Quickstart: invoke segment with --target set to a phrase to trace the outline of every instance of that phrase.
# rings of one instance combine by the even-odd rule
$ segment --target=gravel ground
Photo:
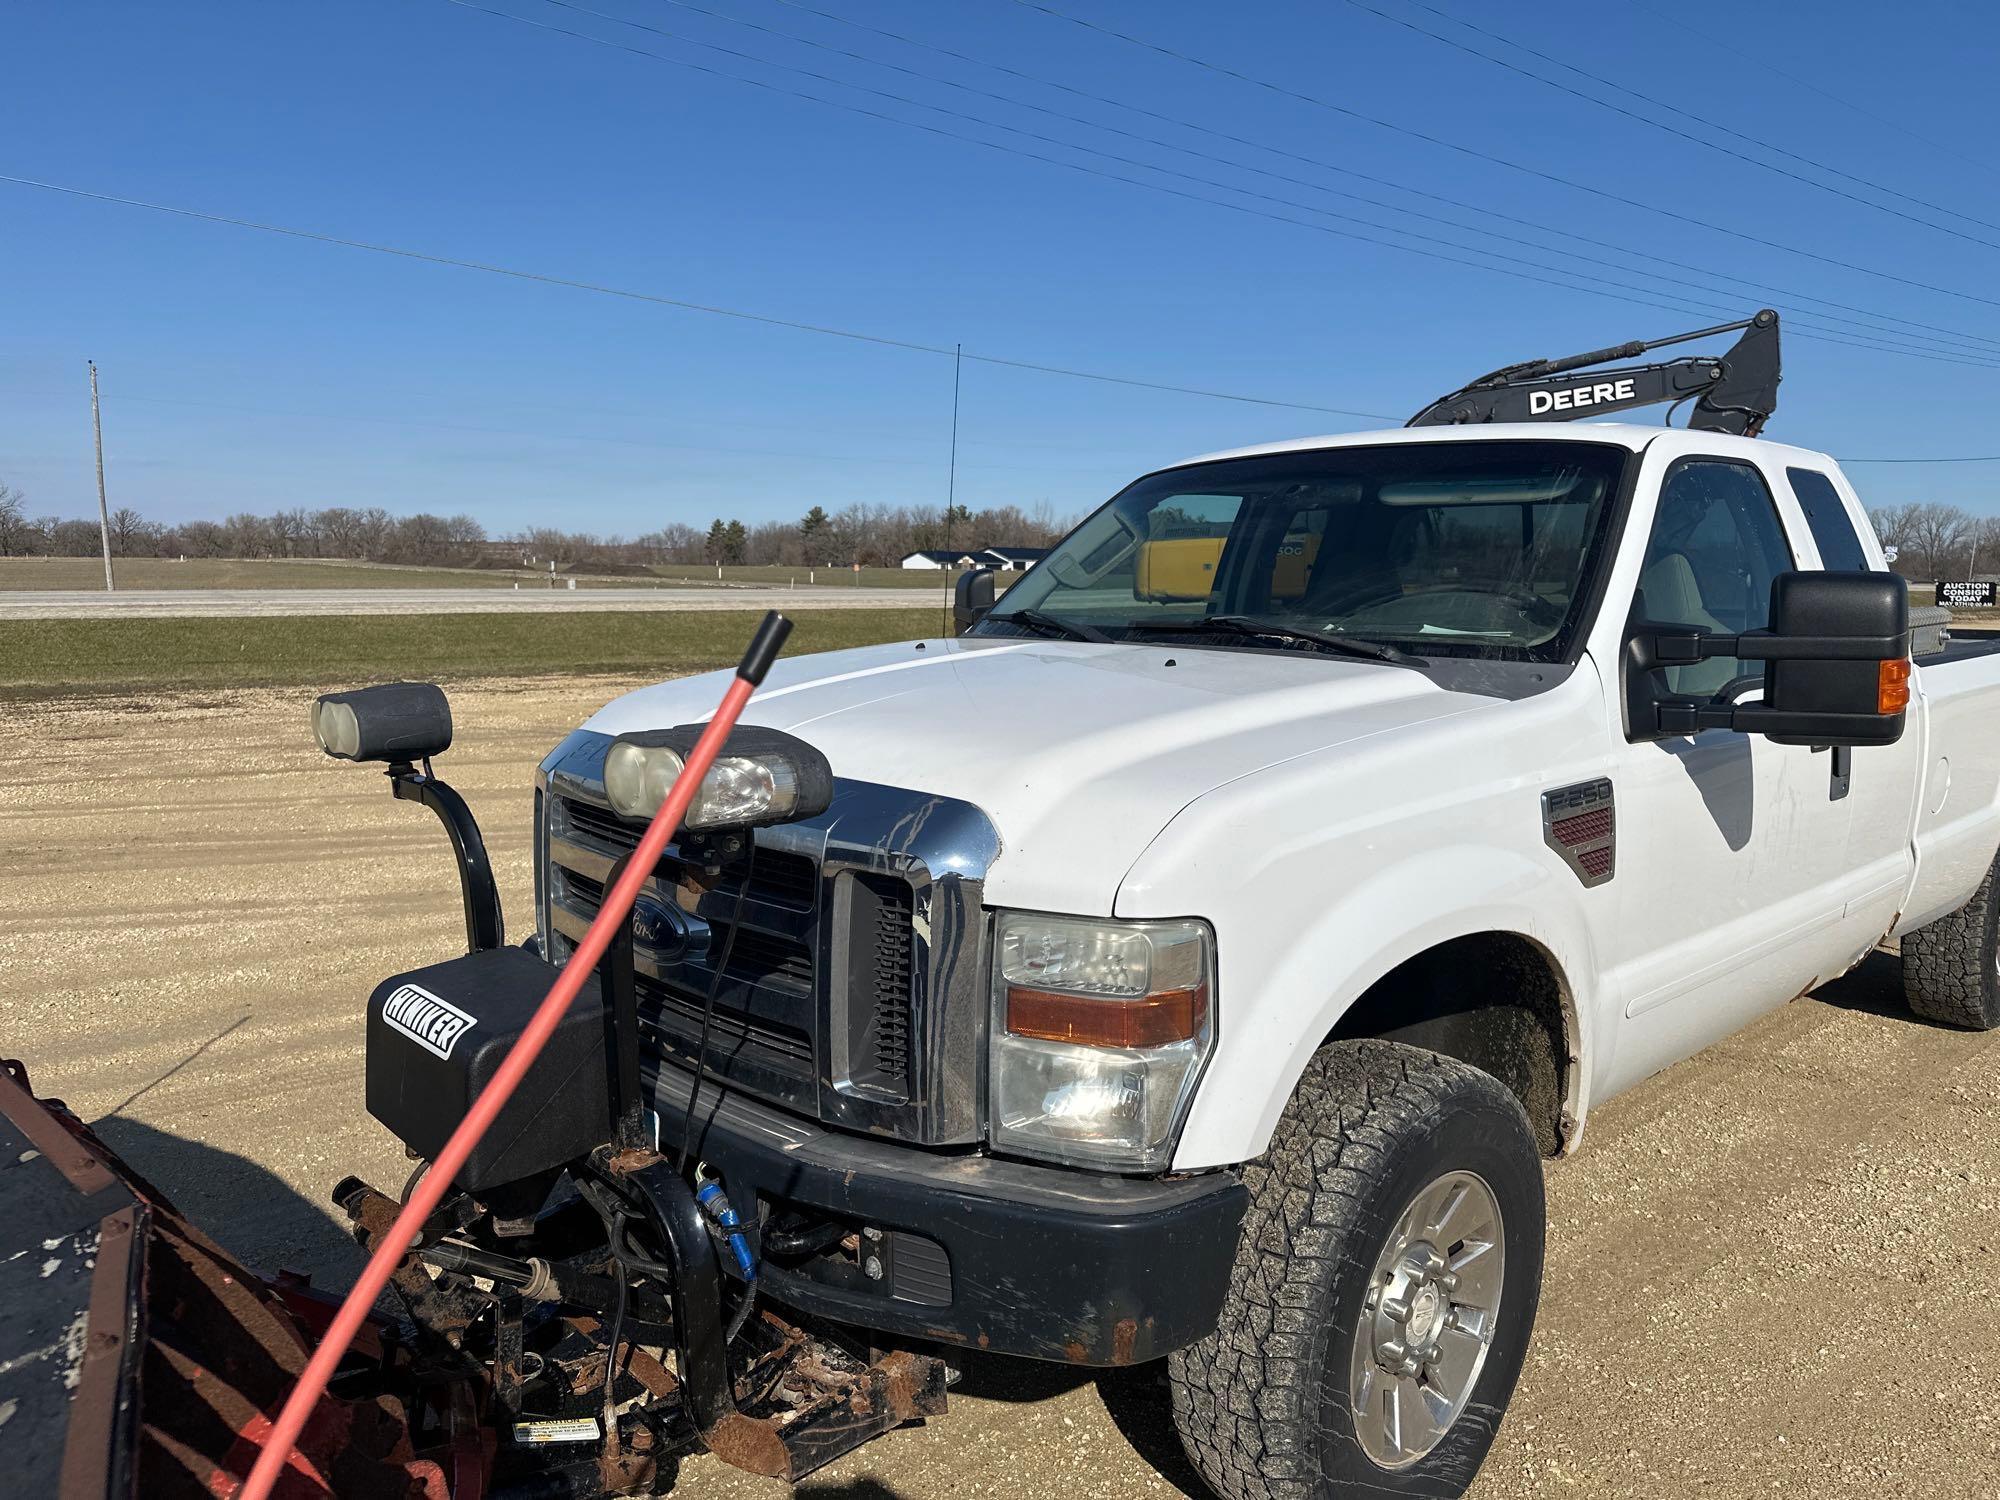
[[[1550,1168],[1550,1257],[1541,1321],[1520,1392],[1474,1494],[1480,1500],[1543,1496],[1988,1496],[2000,1489],[2000,1320],[1992,1316],[2000,1238],[2000,1042],[1920,1025],[1899,1009],[1895,960],[1887,956],[1593,1113],[1585,1151]],[[460,936],[455,880],[443,837],[423,809],[392,801],[376,773],[323,760],[311,745],[300,691],[11,704],[0,750],[0,1052],[26,1058],[39,1091],[64,1097],[119,1151],[259,1269],[296,1266],[335,1286],[353,1275],[359,1258],[324,1206],[326,1189],[347,1171],[398,1186],[407,1164],[361,1107],[360,1005],[378,977],[451,954]],[[884,1438],[813,1480],[808,1493],[851,1500],[1198,1494],[1163,1422],[1164,1395],[1155,1369],[1108,1376],[988,1359],[970,1362],[948,1418]],[[517,939],[528,927],[530,776],[536,757],[624,682],[576,679],[454,689],[461,741],[439,767],[467,792],[488,833]],[[699,1459],[684,1470],[683,1494],[774,1500],[783,1490]]]

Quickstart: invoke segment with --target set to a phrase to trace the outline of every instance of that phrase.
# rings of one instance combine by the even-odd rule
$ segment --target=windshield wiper
[[[1290,640],[1343,654],[1426,670],[1430,664],[1422,658],[1387,643],[1336,634],[1275,621],[1262,620],[1244,615],[1209,615],[1183,622],[1129,622],[1124,628],[1131,632],[1192,634],[1223,633],[1246,638],[1263,637]]]
[[[1091,625],[1058,617],[1033,608],[1020,608],[992,617],[1001,622],[1017,622],[1035,629],[1044,634],[1095,643],[1110,643],[1112,638],[1103,631]]]

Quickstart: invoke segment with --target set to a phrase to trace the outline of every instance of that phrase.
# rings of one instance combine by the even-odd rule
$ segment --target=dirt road
[[[1594,1113],[1582,1156],[1550,1167],[1551,1245],[1543,1312],[1523,1385],[1475,1494],[1481,1500],[1537,1496],[1988,1497],[2000,1491],[2000,1271],[2000,1043],[1915,1024],[1897,1008],[1895,961],[1887,958]],[[61,1095],[197,1218],[265,1270],[288,1264],[340,1283],[358,1259],[323,1206],[327,1187],[349,1171],[395,1187],[407,1170],[399,1149],[362,1112],[359,1008],[376,978],[452,952],[461,932],[449,853],[426,812],[391,800],[376,773],[323,760],[309,743],[302,692],[0,706],[0,1053],[26,1057],[40,1091]],[[858,1500],[1168,1494],[1193,1485],[1168,1435],[1156,1370],[1096,1380],[1059,1368],[973,1361],[948,1419],[876,1443],[819,1477],[809,1492]],[[621,683],[571,680],[454,690],[461,741],[439,767],[467,791],[489,835],[517,939],[528,927],[530,772],[537,756]],[[685,1470],[684,1494],[774,1500],[784,1491],[701,1459]]]

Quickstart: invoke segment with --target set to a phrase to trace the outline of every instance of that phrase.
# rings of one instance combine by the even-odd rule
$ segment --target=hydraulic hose
[[[605,895],[598,913],[512,1049],[410,1195],[338,1311],[282,1409],[239,1496],[239,1500],[268,1500],[279,1476],[292,1460],[294,1445],[341,1360],[416,1237],[591,975],[620,924],[626,921],[640,889],[655,867],[732,728],[790,632],[791,623],[773,611],[765,616],[720,703],[614,886]]]

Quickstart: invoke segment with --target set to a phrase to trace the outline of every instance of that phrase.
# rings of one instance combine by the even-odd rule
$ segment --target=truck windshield
[[[1247,621],[1400,648],[1403,653],[1555,660],[1575,633],[1612,498],[1631,452],[1619,446],[1573,441],[1500,440],[1367,446],[1278,453],[1181,467],[1140,479],[1083,522],[1002,599],[980,627],[980,634],[1056,634],[1176,643],[1175,624],[1217,647],[1310,643],[1293,636],[1261,637],[1241,627]],[[1236,623],[1226,632],[1201,624],[1218,615]]]

